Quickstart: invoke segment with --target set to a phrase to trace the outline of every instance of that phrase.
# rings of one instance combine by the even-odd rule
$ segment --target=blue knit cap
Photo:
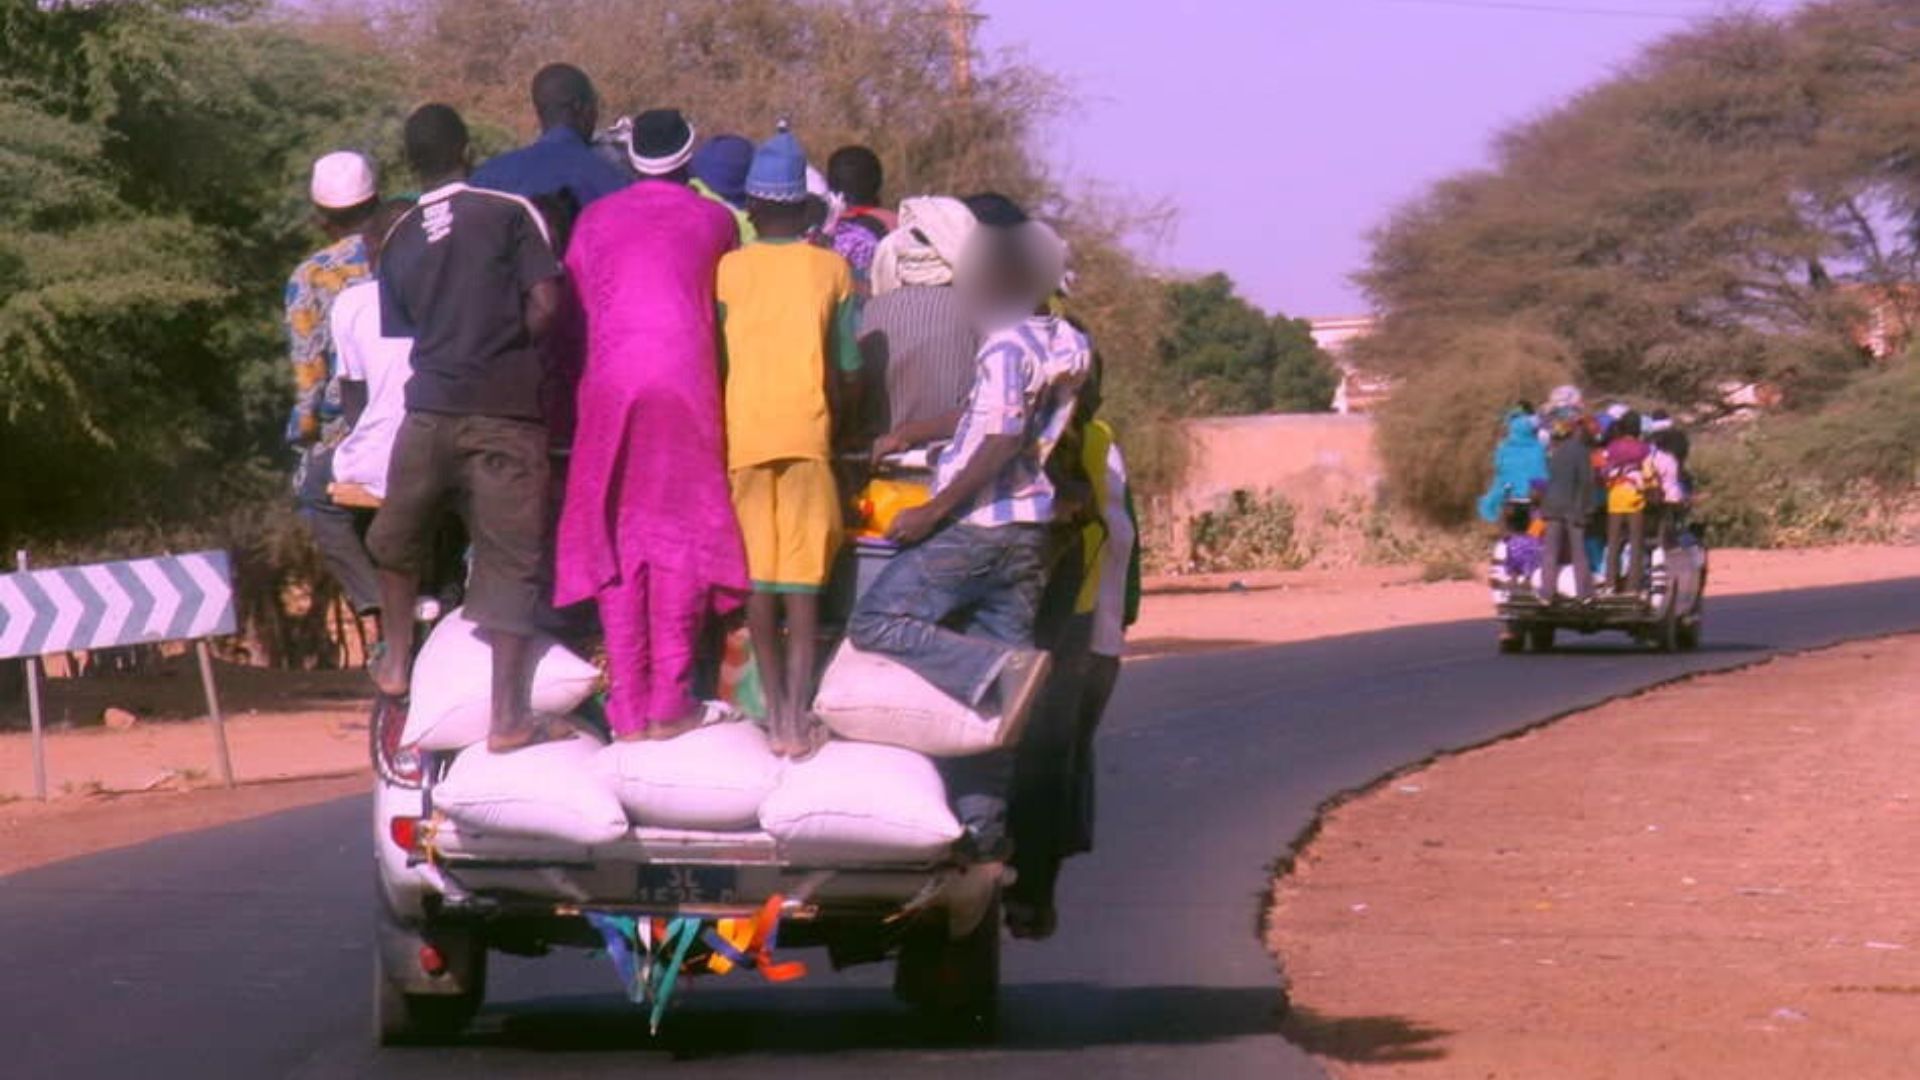
[[[691,172],[722,198],[737,206],[743,204],[746,196],[746,180],[755,152],[752,141],[737,135],[727,134],[716,136],[694,154],[691,164]]]
[[[799,203],[807,199],[806,171],[807,165],[804,149],[782,121],[778,133],[756,148],[746,182],[746,192],[749,197],[776,203]]]

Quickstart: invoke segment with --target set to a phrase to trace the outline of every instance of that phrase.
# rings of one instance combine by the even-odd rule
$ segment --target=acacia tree
[[[1362,347],[1365,362],[1405,376],[1450,370],[1467,376],[1489,353],[1529,341],[1533,360],[1559,367],[1593,393],[1711,413],[1728,385],[1763,380],[1780,386],[1795,406],[1812,407],[1869,366],[1854,338],[1872,305],[1906,295],[1920,265],[1915,225],[1920,189],[1920,12],[1890,0],[1831,0],[1790,16],[1730,15],[1657,43],[1621,74],[1498,140],[1493,167],[1444,180],[1382,227],[1361,280],[1384,317],[1382,331]],[[1409,455],[1407,468],[1482,470],[1488,435],[1476,428],[1459,461],[1447,454]],[[1465,490],[1402,472],[1402,491]],[[1403,393],[1388,405],[1389,414],[1421,410],[1423,398]],[[1487,387],[1484,406],[1494,414],[1517,390]],[[1460,505],[1424,503],[1433,516],[1457,517]],[[1517,364],[1529,356],[1501,355],[1502,364]]]

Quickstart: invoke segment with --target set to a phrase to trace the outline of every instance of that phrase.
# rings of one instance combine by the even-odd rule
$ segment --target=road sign
[[[235,633],[236,627],[229,559],[224,551],[209,552],[0,575],[0,659],[41,656],[60,652],[108,648],[167,641],[188,641]]]
[[[54,653],[111,648],[170,641],[193,641],[216,741],[217,765],[224,785],[233,787],[234,778],[207,638],[236,632],[230,562],[225,551],[208,552],[54,569],[28,570],[26,552],[18,553],[19,572],[0,575],[0,659],[25,658],[32,731],[35,795],[48,798],[37,658]]]

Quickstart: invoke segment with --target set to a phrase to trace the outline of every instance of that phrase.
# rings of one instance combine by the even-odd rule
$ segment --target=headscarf
[[[1505,438],[1495,450],[1492,482],[1477,506],[1482,519],[1491,522],[1499,521],[1505,504],[1509,501],[1530,499],[1535,484],[1545,484],[1548,477],[1548,456],[1538,437],[1538,421],[1530,414],[1517,409],[1507,413]]]
[[[899,208],[899,227],[879,242],[871,269],[874,295],[879,296],[905,286],[941,286],[952,285],[958,265],[977,223],[971,211],[959,200],[942,196],[924,196],[906,199]]]

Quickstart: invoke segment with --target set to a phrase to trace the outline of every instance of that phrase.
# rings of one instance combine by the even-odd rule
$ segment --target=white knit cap
[[[359,206],[375,198],[378,190],[376,168],[364,155],[350,151],[337,151],[321,157],[314,163],[310,187],[312,203],[323,209],[338,210]]]

